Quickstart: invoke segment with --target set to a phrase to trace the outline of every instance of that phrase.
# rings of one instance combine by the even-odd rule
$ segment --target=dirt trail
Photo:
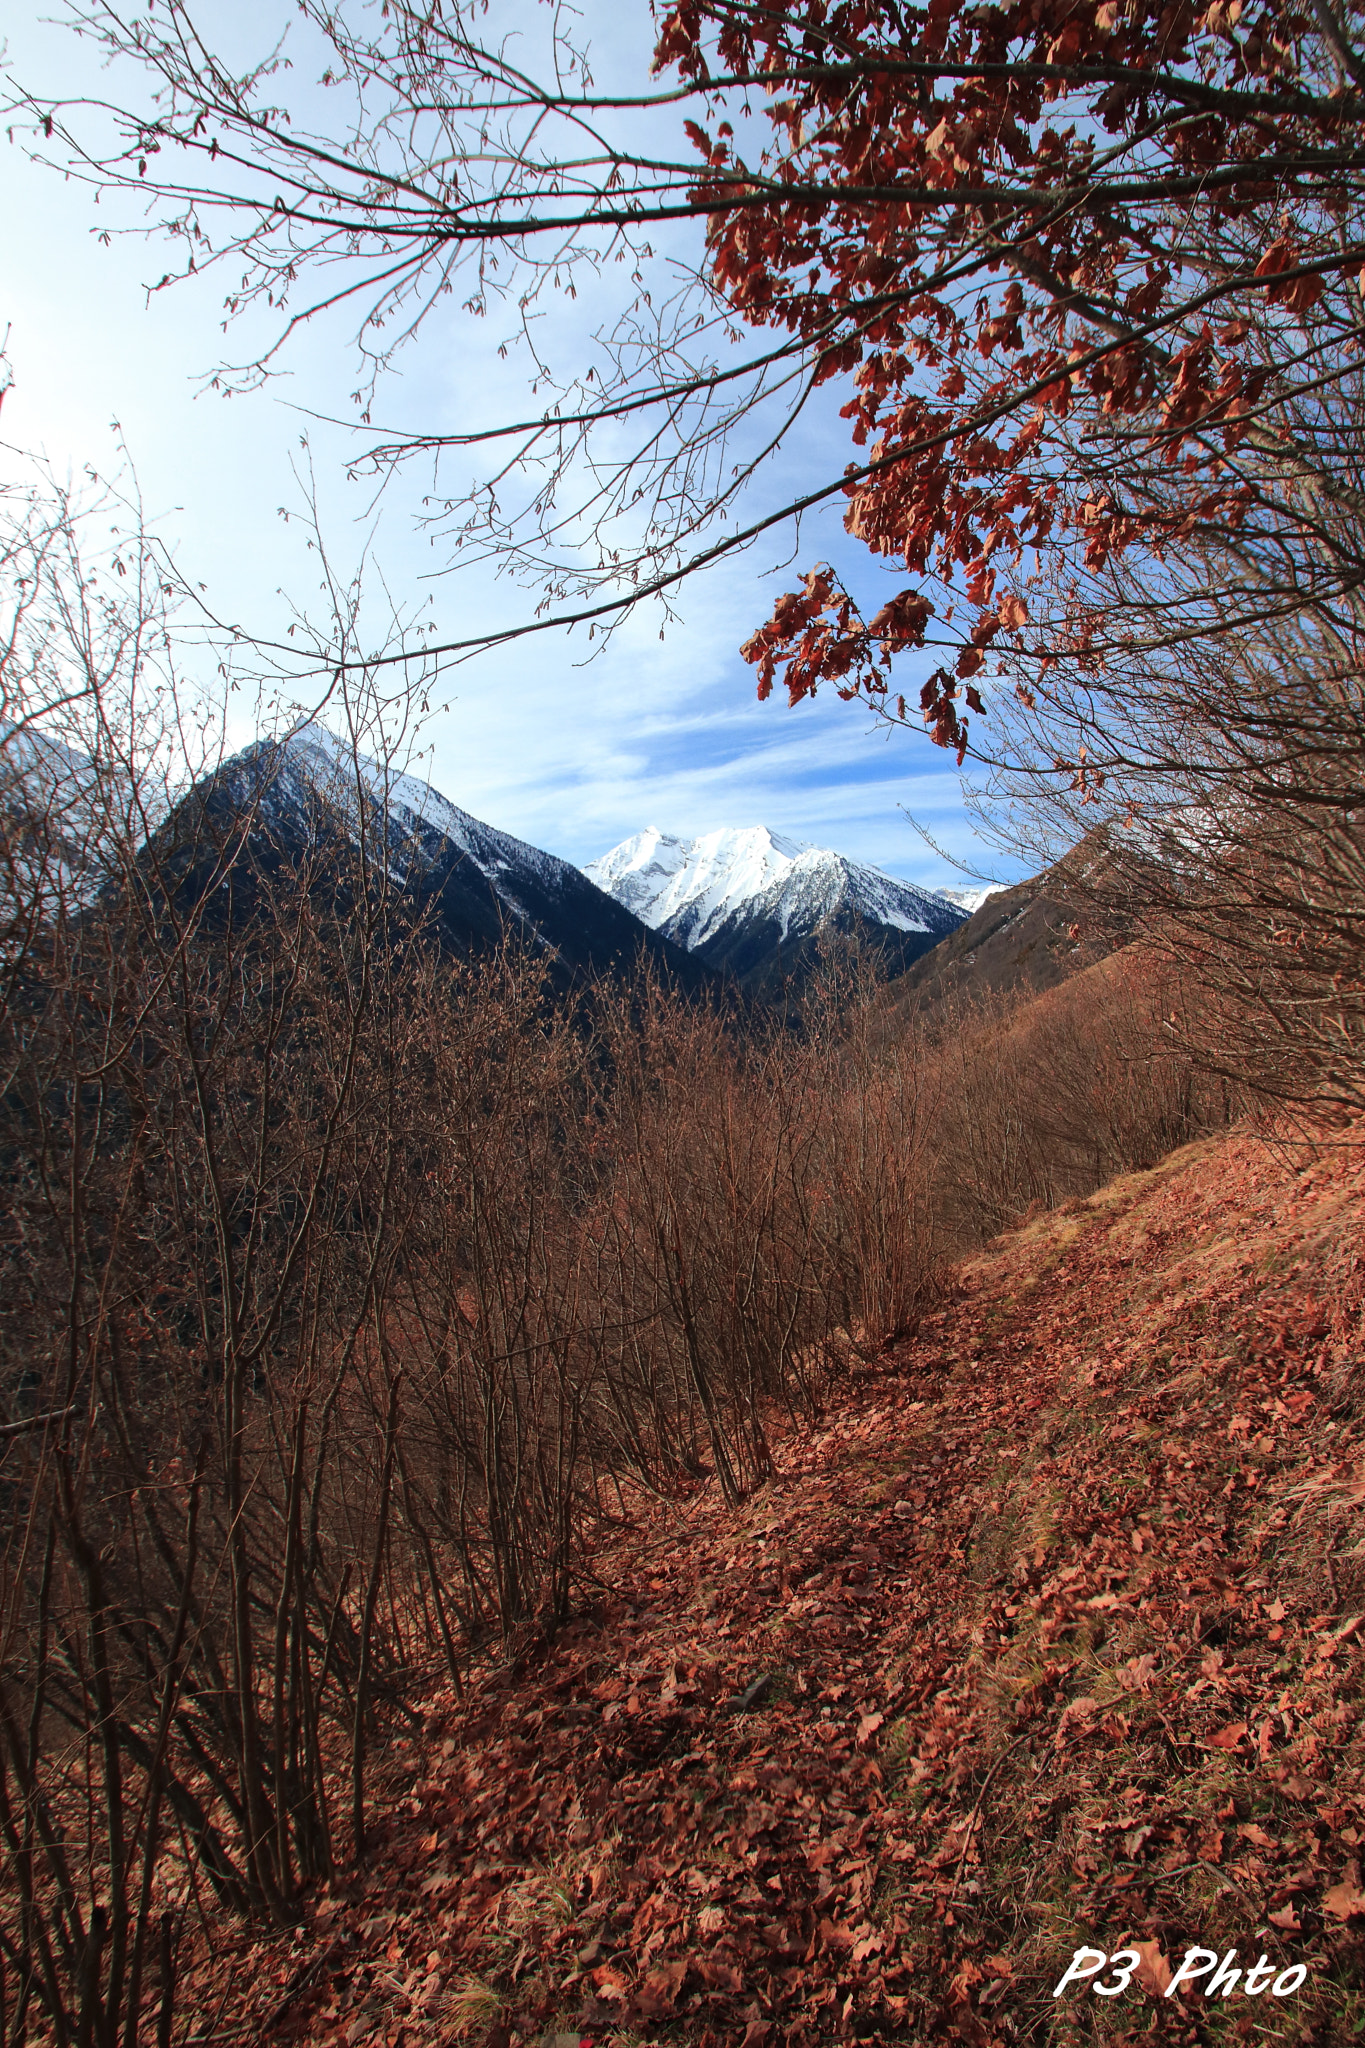
[[[1365,2031],[1361,1682],[1365,1653],[1365,1145],[1294,1157],[1242,1138],[1195,1147],[1025,1228],[968,1262],[919,1332],[849,1384],[815,1436],[778,1439],[780,1477],[736,1514],[705,1489],[688,1503],[655,1504],[595,1567],[612,1590],[551,1646],[475,1682],[463,1704],[435,1698],[427,1734],[392,1747],[377,1856],[367,1877],[316,1903],[297,1939],[253,1951],[255,2036],[319,2043],[523,2042],[809,2044],[838,2041],[1359,2040]],[[1161,1997],[1170,1966],[1192,1945],[1309,1970],[1292,1996]],[[1085,1982],[1051,1997],[1073,1950],[1135,1946],[1141,1961],[1127,1993],[1102,2001]]]

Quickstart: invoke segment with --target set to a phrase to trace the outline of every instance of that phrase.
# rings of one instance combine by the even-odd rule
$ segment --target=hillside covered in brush
[[[423,1723],[396,1733],[383,1766],[387,1811],[371,1868],[314,1899],[290,1943],[202,1958],[196,2003],[249,1966],[252,2024],[301,2044],[561,2041],[728,2047],[733,2044],[954,2040],[976,2044],[1267,2039],[1347,2044],[1365,2018],[1365,1893],[1361,1879],[1365,1421],[1359,1386],[1365,1169],[1357,1131],[1344,1147],[1207,1139],[1014,1232],[960,1264],[914,1334],[858,1361],[816,1428],[780,1432],[770,1481],[735,1512],[704,1482],[685,1499],[630,1497],[592,1559],[597,1592],[553,1645],[530,1642],[423,1696]],[[1292,1997],[1163,1995],[1189,1946],[1308,1972]],[[1106,2007],[1083,1982],[1052,1998],[1076,1948],[1140,1953],[1133,1992]]]

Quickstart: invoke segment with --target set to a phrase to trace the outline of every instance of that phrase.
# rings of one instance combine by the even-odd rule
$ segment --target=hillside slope
[[[446,951],[459,959],[490,952],[509,939],[542,958],[558,984],[601,973],[633,973],[643,960],[665,980],[694,993],[716,985],[704,965],[646,925],[570,863],[473,818],[419,778],[387,770],[317,725],[305,725],[282,740],[260,740],[227,761],[185,797],[152,843],[188,900],[208,894],[222,920],[250,914],[259,877],[272,881],[289,872],[331,873],[325,848],[336,835],[355,843],[360,834],[361,782],[367,825],[396,898],[422,917]]]
[[[814,1435],[791,1431],[778,1447],[781,1476],[736,1516],[704,1484],[688,1502],[653,1503],[596,1558],[598,1604],[553,1644],[472,1677],[463,1702],[433,1694],[425,1732],[396,1740],[385,1790],[390,1809],[374,1869],[317,1906],[295,1940],[254,1956],[254,2027],[306,2042],[678,2042],[708,2048],[844,2041],[1353,2041],[1365,2028],[1361,1683],[1365,1660],[1365,1383],[1361,1379],[1365,1146],[1307,1154],[1239,1138],[1208,1141],[1016,1232],[965,1263],[919,1333],[846,1383]],[[1289,1997],[1162,1998],[1170,1967],[1192,1945],[1309,1972]],[[1132,1944],[1142,1966],[1125,1996],[1051,1995],[1076,1949]]]
[[[1104,904],[1103,880],[1110,866],[1102,837],[1091,833],[1048,869],[1008,887],[990,890],[971,907],[968,919],[910,967],[895,987],[893,1002],[922,1009],[950,996],[978,997],[1042,992],[1060,985],[1081,968],[1131,940],[1131,916]]]
[[[933,949],[911,964],[895,988],[897,1002],[917,999],[932,1001],[952,993],[975,995],[987,993],[1039,992],[1057,986],[1093,954],[1074,937],[1073,912],[1046,887],[1046,877],[1038,877],[991,893],[958,928],[945,936]]]

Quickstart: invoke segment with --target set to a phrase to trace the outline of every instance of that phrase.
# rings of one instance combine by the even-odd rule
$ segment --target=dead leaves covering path
[[[1358,2040],[1365,2027],[1361,1679],[1365,1656],[1364,1156],[1357,1146],[1291,1158],[1239,1139],[1200,1147],[1029,1227],[969,1263],[920,1333],[853,1385],[813,1437],[792,1432],[781,1446],[781,1477],[735,1515],[704,1490],[688,1503],[655,1503],[595,1566],[613,1591],[552,1645],[432,1706],[427,1735],[391,1750],[388,1819],[370,1872],[317,1903],[295,1941],[230,1960],[250,1998],[245,2035],[319,2044],[541,2041],[806,2045],[829,2041]],[[1309,1964],[1308,1985],[1287,2002],[1159,1997],[1173,1963],[1192,1945]],[[1080,1987],[1055,2003],[1050,1993],[1076,1946],[1140,1948],[1144,1989],[1103,2004]]]

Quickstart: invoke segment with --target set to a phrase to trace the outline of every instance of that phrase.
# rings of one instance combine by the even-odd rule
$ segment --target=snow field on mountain
[[[783,936],[808,934],[838,910],[849,910],[885,927],[908,933],[944,933],[961,921],[962,911],[941,893],[927,891],[836,852],[784,837],[765,827],[726,828],[684,841],[651,826],[584,867],[586,875],[655,929],[695,951],[736,917],[775,922]]]

